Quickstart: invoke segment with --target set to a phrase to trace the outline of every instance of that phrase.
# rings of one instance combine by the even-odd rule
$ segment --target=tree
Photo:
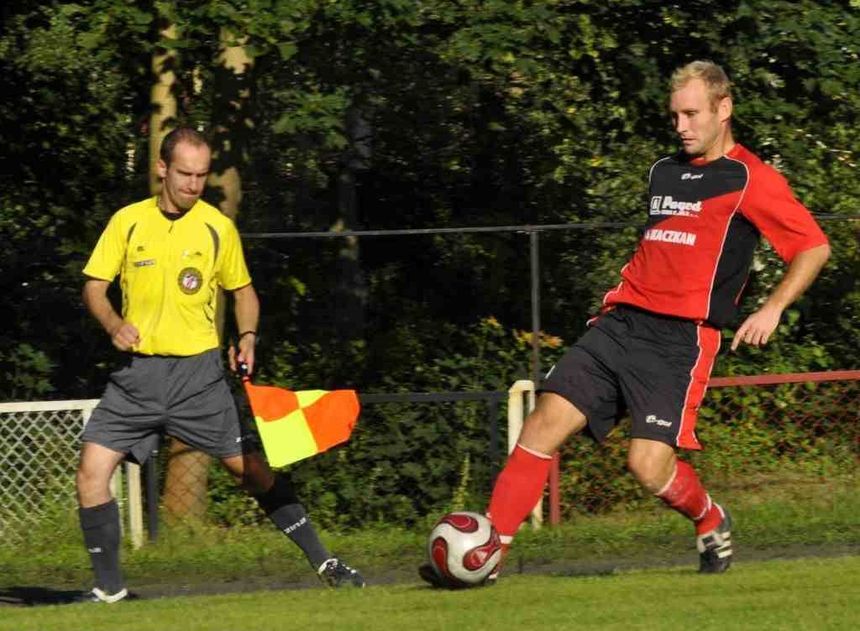
[[[158,31],[158,39],[152,54],[152,75],[149,128],[149,187],[151,195],[157,195],[161,189],[161,183],[157,170],[157,164],[159,157],[159,149],[164,138],[177,124],[178,105],[177,100],[177,70],[179,61],[176,47],[177,37],[177,28],[171,16],[167,14],[166,5],[158,5],[160,9],[157,19]]]

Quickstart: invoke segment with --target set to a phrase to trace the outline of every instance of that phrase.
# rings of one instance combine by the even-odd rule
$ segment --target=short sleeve
[[[83,270],[83,274],[89,277],[109,281],[113,281],[119,272],[126,252],[127,236],[120,213],[114,213],[107,226],[101,235],[86,265]]]
[[[784,261],[789,262],[800,252],[828,243],[828,239],[807,208],[795,198],[785,178],[770,166],[763,164],[751,173],[749,186],[740,207],[741,213],[755,225]]]
[[[219,284],[226,290],[234,290],[250,284],[251,280],[245,260],[241,242],[238,231],[233,221],[228,221],[224,234],[223,254],[218,275]]]

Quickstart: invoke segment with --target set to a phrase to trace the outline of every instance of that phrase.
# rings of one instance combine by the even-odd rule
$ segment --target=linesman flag
[[[243,382],[268,461],[272,467],[281,467],[325,451],[348,440],[357,420],[360,408],[356,390],[315,390],[293,391],[277,387],[253,385],[248,377],[244,375]]]

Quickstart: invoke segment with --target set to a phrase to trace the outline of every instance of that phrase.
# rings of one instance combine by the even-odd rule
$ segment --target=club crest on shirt
[[[197,269],[193,267],[186,267],[180,271],[178,278],[178,283],[180,290],[184,293],[189,295],[197,293],[200,289],[202,285],[202,273]]]

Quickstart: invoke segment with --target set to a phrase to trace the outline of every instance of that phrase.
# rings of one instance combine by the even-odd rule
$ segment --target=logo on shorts
[[[657,416],[652,414],[646,415],[645,422],[648,424],[655,424],[661,427],[672,427],[672,422],[663,419],[657,418]]]
[[[186,267],[180,271],[178,278],[178,284],[180,289],[183,293],[191,295],[197,293],[200,289],[202,285],[202,274],[198,269],[191,267]]]

